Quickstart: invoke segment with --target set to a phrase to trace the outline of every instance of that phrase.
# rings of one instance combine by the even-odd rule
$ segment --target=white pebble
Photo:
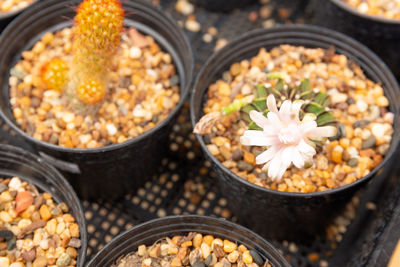
[[[49,240],[47,239],[42,240],[40,242],[40,246],[43,250],[47,250],[49,247]]]
[[[358,100],[356,104],[359,111],[360,112],[364,112],[368,109],[368,105],[365,101],[361,100]]]
[[[24,264],[20,262],[15,262],[10,265],[8,266],[11,267],[24,267]]]
[[[375,138],[379,139],[384,137],[385,133],[385,127],[382,126],[384,125],[377,123],[376,123],[372,125],[372,130],[371,128],[372,133],[375,137]]]
[[[10,263],[8,258],[6,257],[0,257],[0,266],[5,267],[9,267],[9,265]]]
[[[15,190],[13,191],[18,191],[18,190],[22,185],[21,180],[19,178],[15,177],[11,179],[8,185],[10,189]]]
[[[133,116],[136,117],[145,117],[146,113],[146,112],[142,107],[141,105],[137,105],[133,111]]]
[[[69,112],[65,112],[64,114],[63,112],[62,120],[63,118],[64,122],[69,123],[73,122],[75,118],[75,115],[73,113]]]
[[[193,32],[198,32],[201,28],[201,24],[200,26],[199,22],[192,20],[187,20],[185,24],[186,29]]]
[[[137,59],[141,57],[142,56],[142,52],[140,48],[138,47],[132,47],[130,50],[130,57],[133,59]]]
[[[115,124],[110,124],[112,123],[108,124],[107,123],[106,127],[108,134],[108,135],[112,136],[116,134],[117,132],[117,128],[113,125]]]
[[[211,42],[213,38],[211,34],[207,33],[203,35],[203,38],[202,38],[205,43],[209,43]]]
[[[84,144],[88,143],[92,139],[90,134],[85,134],[87,135],[83,135],[79,136],[80,142],[82,144]]]
[[[178,0],[175,7],[177,11],[181,13],[186,16],[192,14],[194,11],[194,7],[191,3],[186,0]]]
[[[385,114],[383,118],[384,122],[386,122],[392,124],[393,124],[394,116],[394,114],[390,112],[389,112]]]

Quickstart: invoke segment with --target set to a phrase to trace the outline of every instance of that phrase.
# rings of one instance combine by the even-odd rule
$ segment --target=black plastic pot
[[[82,244],[78,251],[77,266],[83,267],[86,259],[87,237],[86,223],[83,210],[80,201],[72,188],[62,175],[53,167],[46,163],[40,158],[17,147],[6,145],[0,145],[0,177],[4,178],[16,176],[35,185],[41,191],[51,193],[55,201],[60,202],[65,202],[69,207],[71,215],[73,215],[80,229],[80,237]]]
[[[136,251],[138,246],[143,244],[147,245],[151,245],[159,239],[176,235],[188,234],[190,232],[196,232],[204,234],[210,234],[223,239],[227,239],[244,245],[250,249],[256,249],[264,259],[268,259],[273,267],[284,266],[290,266],[281,254],[267,241],[253,232],[239,225],[226,220],[203,216],[190,215],[184,216],[171,216],[153,220],[142,224],[124,232],[115,238],[104,247],[89,263],[86,267],[111,266],[119,257]]]
[[[188,94],[192,76],[193,60],[190,45],[183,33],[174,21],[161,10],[145,0],[122,1],[126,16],[125,21],[126,26],[133,26],[143,33],[153,36],[163,49],[171,53],[180,81],[180,101],[169,117],[152,129],[137,137],[122,143],[94,149],[71,149],[58,146],[36,140],[20,130],[13,117],[9,102],[9,89],[8,82],[10,69],[19,60],[22,51],[32,46],[45,32],[54,31],[72,25],[72,18],[76,15],[73,7],[79,4],[80,0],[54,0],[40,2],[21,15],[7,27],[0,38],[0,83],[1,87],[0,108],[0,114],[4,121],[9,125],[31,145],[36,152],[53,165],[62,170],[80,196],[84,198],[115,198],[143,184],[159,166],[161,158],[168,147],[168,134]]]
[[[394,133],[390,150],[382,163],[367,176],[349,185],[323,192],[307,193],[295,193],[281,192],[264,188],[253,184],[239,177],[224,166],[207,150],[204,140],[201,136],[197,137],[206,156],[212,162],[217,175],[221,192],[227,199],[233,212],[238,218],[240,222],[264,236],[281,239],[302,239],[323,231],[325,226],[334,215],[338,213],[360,187],[367,183],[371,178],[378,179],[385,179],[394,160],[394,153],[397,149],[400,138],[399,126],[400,91],[396,80],[382,61],[367,48],[354,40],[342,34],[326,29],[314,26],[300,26],[292,25],[252,31],[241,36],[213,55],[203,67],[197,77],[191,100],[191,119],[194,126],[202,115],[202,109],[208,87],[211,83],[219,79],[224,71],[228,69],[231,64],[256,55],[260,48],[264,47],[268,49],[284,44],[299,45],[309,47],[329,48],[333,44],[337,52],[345,55],[361,66],[367,76],[371,79],[382,84],[386,95],[389,100],[391,111],[395,114]]]
[[[30,6],[41,0],[36,0],[24,8],[8,12],[4,13],[0,13],[0,32],[16,17],[21,13],[25,11],[26,9],[30,8]]]
[[[400,54],[398,50],[400,46],[400,20],[388,19],[383,17],[370,15],[361,13],[348,5],[341,0],[329,0],[327,1],[313,0],[315,16],[315,23],[347,34],[355,38],[372,49],[386,62],[398,79],[400,76]]]
[[[217,11],[227,12],[232,10],[236,8],[242,8],[246,6],[255,2],[257,0],[232,0],[228,1],[224,0],[192,0],[194,3],[207,9],[211,11]]]

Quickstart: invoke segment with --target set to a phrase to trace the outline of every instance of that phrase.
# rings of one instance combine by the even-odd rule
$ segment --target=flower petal
[[[303,168],[305,163],[305,161],[303,157],[301,155],[297,148],[293,149],[293,155],[292,157],[294,166],[298,168]]]
[[[310,131],[309,132],[308,134],[310,139],[319,139],[323,137],[331,137],[336,135],[337,133],[337,128],[333,126],[321,126],[323,127],[318,127]]]
[[[304,101],[302,100],[295,100],[292,104],[291,111],[292,117],[294,114],[294,118],[298,124],[300,122],[299,117],[299,113],[301,108],[304,103]]]
[[[282,104],[279,111],[280,115],[290,115],[291,111],[292,105],[291,101],[287,100],[285,100]]]
[[[294,147],[292,146],[288,146],[282,150],[282,162],[284,166],[288,166],[286,168],[292,163],[293,159],[293,153]]]
[[[264,126],[269,125],[270,123],[266,117],[260,112],[253,110],[252,109],[249,113],[249,115],[252,121],[254,121],[259,127],[264,128]]]
[[[273,181],[277,179],[279,174],[282,163],[281,160],[281,155],[280,150],[275,157],[271,160],[268,169],[268,175]]]
[[[270,161],[275,155],[278,150],[276,146],[272,146],[267,150],[263,152],[256,157],[256,164],[262,164]]]
[[[240,137],[240,141],[242,145],[251,146],[270,146],[274,143],[276,142],[276,138],[273,136],[268,136],[263,133],[265,132],[254,130],[245,130],[244,135]]]
[[[269,121],[272,122],[270,123],[276,127],[281,127],[282,125],[282,123],[279,118],[277,114],[277,113],[272,112],[268,112],[267,116]]]
[[[311,156],[315,155],[316,153],[315,149],[310,145],[308,144],[302,139],[297,146],[298,151],[308,157]]]
[[[317,128],[317,123],[314,121],[307,121],[307,122],[300,124],[300,128],[302,133],[305,134]]]
[[[275,98],[273,94],[270,94],[267,98],[267,106],[269,111],[277,113],[278,111],[276,104],[276,102]]]
[[[314,121],[318,118],[317,117],[315,114],[311,113],[306,113],[303,118],[302,123],[305,123],[309,121]]]

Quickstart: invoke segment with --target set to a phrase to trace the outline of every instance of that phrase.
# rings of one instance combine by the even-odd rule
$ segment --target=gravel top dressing
[[[11,70],[11,75],[9,80],[12,110],[15,118],[23,131],[38,140],[65,147],[76,148],[95,148],[122,142],[135,137],[149,130],[165,119],[179,102],[179,80],[170,55],[162,50],[152,37],[143,35],[133,28],[127,29],[122,33],[120,46],[112,60],[112,65],[109,70],[108,92],[102,101],[89,111],[81,110],[75,106],[71,108],[68,94],[52,89],[53,85],[56,89],[59,83],[69,79],[66,70],[64,75],[62,69],[67,69],[72,58],[72,31],[69,27],[55,33],[47,33],[33,46],[32,50],[23,52],[22,58]]]
[[[120,257],[112,267],[120,267],[137,266],[148,267],[152,266],[169,267],[181,267],[185,266],[200,267],[210,266],[219,267],[231,267],[235,266],[240,267],[270,267],[268,260],[264,260],[256,250],[246,248],[243,244],[238,244],[229,240],[223,240],[210,235],[203,235],[199,233],[192,232],[185,236],[175,236],[171,238],[166,237],[156,242],[150,246],[140,245],[136,252]]]
[[[0,13],[5,13],[14,11],[25,8],[26,7],[30,4],[36,0],[0,0]]]
[[[381,86],[367,78],[360,67],[345,56],[336,53],[334,49],[307,48],[299,46],[282,45],[269,51],[263,49],[253,58],[232,64],[219,80],[209,86],[203,110],[205,115],[195,127],[195,131],[203,135],[209,151],[228,168],[242,178],[259,186],[280,191],[305,193],[328,190],[352,183],[363,177],[381,163],[389,148],[393,131],[393,114],[388,109],[389,103]]]
[[[0,179],[0,266],[5,267],[18,267],[31,266],[35,267],[56,266],[63,267],[72,266],[76,266],[76,261],[81,244],[79,227],[72,215],[68,213],[69,209],[66,203],[62,203],[56,204],[50,194],[46,192],[40,193],[34,185],[24,181],[17,177]]]
[[[389,19],[400,19],[400,1],[396,0],[341,0],[350,6],[356,9],[360,12],[366,14],[383,17]]]

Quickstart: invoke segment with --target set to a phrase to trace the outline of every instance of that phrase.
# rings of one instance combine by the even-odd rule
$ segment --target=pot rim
[[[188,74],[188,78],[185,85],[180,86],[180,98],[179,102],[167,117],[161,122],[151,129],[136,137],[129,139],[122,143],[118,143],[96,148],[70,148],[52,144],[34,138],[23,131],[20,128],[13,120],[9,120],[7,116],[0,109],[0,116],[8,125],[25,139],[27,139],[38,146],[43,147],[50,150],[54,150],[60,152],[86,154],[93,154],[116,150],[129,146],[135,143],[138,143],[152,135],[153,133],[158,131],[169,123],[173,117],[177,115],[188,97],[193,78],[194,62],[194,57],[191,45],[186,35],[176,22],[172,18],[170,14],[162,11],[161,8],[154,5],[147,1],[141,0],[135,0],[135,4],[141,5],[157,13],[170,23],[176,27],[176,29],[182,37],[190,55],[190,64],[191,68],[187,70]],[[40,1],[36,5],[19,16],[9,24],[0,36],[0,43],[8,42],[5,36],[7,36],[9,31],[13,31],[14,25],[18,25],[20,21],[23,21],[25,16],[29,17],[36,14],[36,10],[43,10],[42,6],[46,1]],[[181,82],[183,75],[179,75]],[[65,8],[71,8],[66,6]]]
[[[193,129],[197,122],[194,114],[195,92],[203,72],[207,69],[211,62],[222,54],[231,49],[231,47],[252,36],[266,34],[281,29],[285,29],[302,32],[307,32],[311,30],[330,35],[332,37],[337,37],[346,40],[347,44],[357,44],[360,50],[365,54],[367,54],[382,63],[380,67],[388,74],[395,84],[394,90],[400,91],[399,86],[391,71],[388,68],[372,51],[362,44],[352,38],[333,30],[313,25],[300,25],[279,25],[269,29],[258,29],[247,32],[231,40],[230,43],[213,54],[204,64],[196,77],[191,95],[190,106],[190,115]],[[210,160],[220,169],[234,179],[237,180],[245,186],[251,187],[253,190],[257,190],[267,194],[271,194],[282,197],[297,198],[305,198],[303,199],[331,195],[351,188],[370,179],[374,175],[395,155],[397,149],[393,149],[384,157],[383,161],[368,174],[354,182],[343,186],[327,190],[308,193],[290,192],[284,192],[270,189],[256,185],[238,176],[225,166],[214,156],[208,150],[201,135],[195,134],[201,146],[203,151]],[[397,140],[391,139],[390,147],[398,147],[400,142],[400,138]],[[400,114],[400,110],[394,110],[393,112],[395,116],[394,121],[399,120]],[[203,95],[207,92],[207,88]]]
[[[87,254],[88,238],[86,217],[80,200],[77,196],[75,191],[69,183],[61,173],[54,167],[48,163],[38,156],[32,153],[27,151],[22,148],[7,144],[0,144],[0,150],[5,150],[17,156],[22,156],[26,158],[30,162],[35,162],[43,166],[48,169],[62,181],[64,185],[72,196],[75,201],[77,205],[77,210],[80,215],[82,215],[82,225],[80,225],[80,233],[81,247],[77,250],[81,252],[80,256],[81,261],[82,262],[77,262],[78,266],[81,263],[83,267]],[[30,182],[34,184],[31,180]]]
[[[154,219],[144,222],[133,227],[123,232],[115,237],[109,242],[99,251],[93,257],[87,265],[88,266],[94,266],[94,260],[99,257],[103,252],[103,251],[107,250],[115,244],[123,241],[123,237],[127,235],[131,235],[132,232],[139,232],[151,225],[156,224],[157,230],[160,226],[164,228],[167,225],[161,226],[158,225],[161,224],[165,221],[169,224],[180,224],[187,223],[191,225],[199,225],[204,224],[202,221],[198,223],[193,223],[192,221],[198,221],[202,220],[218,224],[222,227],[237,229],[243,233],[247,233],[251,235],[251,241],[255,242],[258,241],[262,243],[269,251],[270,255],[262,255],[265,257],[270,256],[280,262],[281,262],[287,266],[290,266],[286,259],[278,251],[271,243],[261,236],[253,231],[239,224],[230,221],[226,219],[208,216],[200,215],[195,215],[172,215]],[[241,240],[234,240],[239,242]],[[133,240],[134,236],[131,237]]]
[[[25,10],[38,3],[41,0],[34,0],[33,2],[29,3],[26,7],[20,8],[16,10],[8,12],[0,13],[0,21],[3,20],[5,20],[13,17],[25,11]]]
[[[345,3],[341,0],[329,0],[333,3],[338,7],[352,14],[365,19],[370,20],[381,23],[394,25],[396,26],[400,24],[400,19],[392,19],[381,16],[377,16],[363,13]],[[321,0],[316,0],[319,1]]]

